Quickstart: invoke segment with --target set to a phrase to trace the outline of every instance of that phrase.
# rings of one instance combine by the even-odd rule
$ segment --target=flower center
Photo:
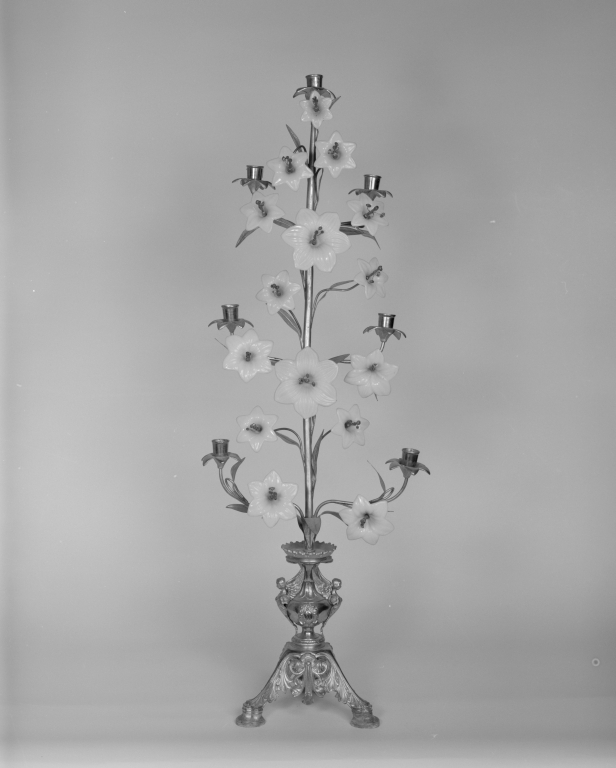
[[[314,96],[313,96],[311,100],[313,111],[317,114],[320,110],[318,97],[316,95]]]
[[[332,159],[336,160],[340,159],[341,155],[341,151],[340,147],[339,142],[335,142],[332,146],[328,151],[328,152],[332,157]]]
[[[276,501],[278,498],[278,494],[274,486],[268,488],[268,497],[267,495],[268,500],[272,501]]]
[[[307,373],[298,379],[298,384],[303,385],[311,385],[312,387],[316,387],[316,383],[313,379],[311,375],[312,374]]]
[[[267,217],[267,212],[265,203],[261,200],[256,200],[255,203],[257,207],[258,207],[262,217]]]
[[[365,219],[371,219],[379,209],[379,206],[375,206],[373,209],[371,204],[366,204],[366,211],[363,215],[364,220]],[[382,217],[382,213],[380,216]]]
[[[360,420],[356,421],[355,422],[350,419],[346,421],[344,425],[346,430],[350,430],[352,427],[356,427],[357,429],[361,426],[361,422]]]
[[[253,352],[249,351],[246,351],[244,357],[245,361],[251,361]]]
[[[374,278],[379,277],[382,271],[382,266],[378,266],[374,271],[366,275],[366,281],[371,284],[375,283],[374,282]]]
[[[361,519],[360,522],[360,528],[364,528],[366,522],[369,521],[370,517],[369,513],[365,513]]]
[[[372,372],[376,372],[378,368],[378,363],[373,363],[373,364],[369,366],[367,370]]]
[[[264,427],[260,424],[256,423],[251,423],[246,429],[253,432],[258,433],[262,432],[263,428]]]
[[[295,170],[293,164],[293,159],[289,156],[284,156],[280,159],[282,159],[286,166],[285,170],[287,174],[293,174]]]
[[[308,243],[314,246],[318,244],[317,240],[318,236],[324,233],[324,232],[323,228],[319,226],[315,232],[314,233],[312,239]]]
[[[274,296],[279,297],[283,296],[283,292],[279,285],[272,283],[270,287]]]

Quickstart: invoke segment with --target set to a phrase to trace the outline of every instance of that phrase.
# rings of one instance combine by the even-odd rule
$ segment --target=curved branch
[[[390,502],[398,498],[404,491],[410,478],[406,477],[398,493],[393,496],[389,495],[394,491],[393,487],[388,489],[380,496],[375,499],[369,501],[369,503],[373,504],[379,501],[384,500]]]
[[[224,467],[219,467],[219,476],[220,482],[226,493],[242,503],[249,505],[250,503],[243,495],[235,483],[231,478],[224,478],[223,471]]]
[[[335,503],[341,505],[345,507],[352,507],[353,502],[349,501],[332,499],[330,499],[323,502],[316,508],[314,516],[317,516],[320,509],[324,506],[329,503]]]

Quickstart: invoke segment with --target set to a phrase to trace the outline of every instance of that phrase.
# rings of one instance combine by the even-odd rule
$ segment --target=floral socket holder
[[[368,354],[345,353],[321,360],[312,342],[313,326],[319,303],[332,294],[361,288],[363,299],[384,298],[387,279],[380,258],[356,259],[355,278],[339,280],[316,291],[317,273],[349,270],[348,252],[354,235],[374,239],[388,223],[384,202],[391,193],[380,189],[381,176],[364,174],[364,187],[351,189],[347,203],[353,218],[342,222],[337,212],[317,213],[321,183],[326,171],[334,178],[355,168],[355,144],[344,140],[337,130],[326,140],[319,140],[319,133],[334,117],[332,109],[340,97],[323,87],[323,75],[307,75],[306,84],[293,94],[302,97],[300,122],[309,124],[309,137],[304,145],[290,126],[286,125],[295,149],[284,145],[276,157],[265,164],[274,173],[271,181],[263,179],[264,165],[247,165],[246,177],[235,179],[252,194],[240,211],[247,218],[236,247],[259,229],[262,236],[274,237],[275,226],[282,228],[282,269],[275,275],[262,275],[256,299],[266,305],[269,314],[278,316],[298,338],[299,348],[294,360],[273,356],[274,341],[262,340],[251,322],[240,317],[238,304],[223,304],[223,318],[209,323],[228,332],[223,367],[248,383],[258,374],[273,374],[277,384],[272,396],[278,404],[293,406],[284,415],[302,426],[278,426],[279,414],[266,414],[258,404],[235,419],[240,430],[235,440],[256,452],[279,439],[298,451],[303,473],[302,487],[283,478],[273,469],[262,479],[249,481],[246,497],[235,477],[245,459],[229,451],[229,438],[212,440],[213,451],[202,458],[203,465],[215,462],[223,490],[235,500],[228,508],[262,519],[269,528],[281,521],[297,520],[304,540],[283,545],[287,561],[301,568],[291,579],[278,578],[276,604],[296,632],[286,645],[274,671],[258,696],[245,702],[235,723],[246,728],[264,725],[263,707],[285,691],[309,704],[329,691],[352,709],[351,724],[362,729],[379,727],[369,702],[359,697],[348,682],[323,634],[323,628],[342,603],[340,579],[328,580],[319,569],[331,561],[335,546],[316,540],[325,514],[345,524],[347,539],[373,545],[395,528],[388,517],[391,503],[403,493],[411,477],[429,469],[418,461],[419,450],[403,448],[399,459],[388,459],[389,468],[402,470],[401,488],[388,487],[377,471],[381,492],[372,498],[363,479],[354,500],[327,499],[314,506],[320,448],[325,439],[339,438],[342,449],[365,445],[370,422],[362,416],[353,396],[378,398],[389,395],[399,366],[385,361],[384,348],[392,334],[399,340],[406,334],[394,328],[394,315],[380,312],[376,326],[368,326],[363,333],[374,330],[381,345]],[[306,205],[296,210],[294,221],[285,217],[293,196],[305,181]],[[340,365],[350,366],[342,385],[336,384]],[[325,425],[316,438],[317,418],[325,418]],[[302,316],[296,315],[296,301],[303,297]],[[337,405],[335,417],[322,410]],[[227,475],[224,470],[230,458],[234,461]]]

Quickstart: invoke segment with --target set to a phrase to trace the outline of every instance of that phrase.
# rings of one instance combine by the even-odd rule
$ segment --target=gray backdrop
[[[197,763],[264,760],[429,764],[615,764],[614,482],[616,113],[614,90],[616,4],[612,2],[553,0],[230,2],[178,0],[15,0],[3,3],[5,209],[8,213],[5,369],[6,503],[4,542],[7,741],[13,764]],[[350,680],[383,721],[378,732],[349,728],[349,711],[330,696],[309,709],[287,696],[267,708],[265,729],[240,730],[232,723],[242,703],[265,683],[291,630],[274,605],[275,577],[293,575],[279,545],[300,535],[292,521],[269,530],[261,521],[229,510],[213,466],[199,463],[215,437],[226,437],[246,461],[237,475],[243,489],[275,468],[286,482],[302,483],[296,450],[278,440],[255,455],[236,443],[236,417],[259,405],[295,429],[302,423],[292,408],[274,403],[275,375],[257,377],[248,385],[222,367],[224,334],[206,326],[234,301],[280,357],[295,357],[298,340],[256,297],[262,274],[295,269],[281,230],[257,232],[235,250],[250,193],[230,181],[290,144],[285,122],[307,141],[300,105],[290,97],[313,71],[341,97],[321,137],[337,130],[356,145],[356,169],[323,181],[320,209],[350,218],[346,195],[368,173],[382,174],[391,225],[375,243],[356,237],[331,274],[316,273],[318,288],[356,275],[358,259],[379,255],[390,278],[386,297],[366,301],[358,291],[330,296],[319,306],[313,344],[321,357],[374,350],[377,337],[361,334],[380,311],[394,312],[408,339],[387,344],[386,358],[400,367],[389,398],[360,401],[341,373],[335,384],[343,408],[357,402],[370,423],[365,447],[342,448],[334,436],[323,444],[316,500],[376,495],[380,486],[368,460],[391,482],[400,478],[383,464],[403,447],[417,447],[433,475],[419,475],[393,509],[395,532],[372,547],[347,540],[340,521],[326,517],[321,538],[339,547],[325,575],[342,578],[344,605],[325,632]],[[283,187],[278,203],[292,220],[306,197]],[[332,408],[319,410],[317,429],[336,422]]]

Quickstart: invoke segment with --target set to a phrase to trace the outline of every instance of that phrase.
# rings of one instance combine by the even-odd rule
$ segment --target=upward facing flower
[[[358,405],[352,405],[350,412],[343,409],[337,409],[338,423],[331,429],[332,433],[342,436],[342,444],[345,449],[355,442],[359,445],[364,445],[365,441],[364,430],[371,424],[368,420],[361,417]]]
[[[387,501],[380,501],[372,504],[359,494],[355,500],[351,509],[346,508],[339,512],[341,518],[347,526],[347,538],[351,540],[362,538],[369,544],[376,544],[380,536],[389,534],[394,528],[393,524],[386,518],[387,511]]]
[[[357,165],[351,156],[357,144],[343,142],[342,138],[339,132],[334,132],[328,142],[321,141],[317,141],[316,145],[321,154],[314,164],[314,168],[323,168],[327,167],[333,177],[337,177],[344,168],[354,169]]]
[[[282,147],[279,157],[271,160],[267,162],[268,167],[274,171],[274,184],[287,183],[292,190],[297,191],[300,182],[302,178],[307,178],[313,175],[313,171],[306,165],[308,158],[308,152],[294,152],[286,147]]]
[[[268,310],[270,314],[274,314],[280,311],[280,309],[287,309],[291,310],[295,307],[293,295],[300,290],[300,285],[289,282],[289,276],[287,270],[280,272],[277,276],[265,275],[262,276],[263,289],[256,296],[257,299],[267,303]]]
[[[384,198],[373,200],[365,194],[361,194],[354,200],[349,200],[348,205],[354,213],[354,215],[351,221],[352,226],[363,226],[374,236],[379,226],[387,226],[389,222],[387,221],[384,208]]]
[[[241,429],[236,442],[249,442],[253,451],[259,451],[265,441],[276,441],[277,437],[272,428],[278,418],[276,415],[265,415],[260,407],[256,406],[251,413],[245,416],[240,416],[236,420]]]
[[[262,482],[256,481],[249,483],[249,489],[253,499],[248,506],[248,514],[254,516],[261,516],[268,527],[272,527],[277,523],[279,518],[286,519],[293,519],[297,514],[292,500],[298,492],[298,486],[294,484],[284,484],[276,471],[271,471]]]
[[[366,298],[370,299],[377,293],[380,297],[385,297],[384,283],[388,281],[388,276],[384,273],[380,265],[377,257],[374,257],[368,262],[358,258],[358,264],[361,270],[359,274],[353,278],[359,284],[364,286]]]
[[[391,389],[389,381],[398,373],[398,366],[385,363],[381,350],[375,350],[366,357],[358,355],[351,355],[352,370],[346,375],[345,382],[358,386],[359,394],[363,397],[367,397],[373,394],[377,395],[389,395]]]
[[[297,269],[305,270],[315,265],[321,270],[327,272],[332,270],[336,262],[336,254],[344,252],[350,247],[350,241],[346,234],[340,232],[340,217],[335,213],[326,213],[320,216],[315,211],[305,208],[298,212],[296,225],[285,230],[281,238],[294,248],[294,262]]]
[[[283,360],[277,363],[275,371],[281,382],[273,396],[278,403],[293,404],[297,412],[305,419],[315,416],[319,405],[329,406],[336,402],[336,392],[331,383],[336,377],[339,367],[331,360],[320,361],[316,353],[309,347],[305,347],[298,354],[295,361]]]
[[[268,357],[273,347],[273,342],[259,339],[255,331],[251,329],[241,337],[232,334],[225,340],[229,353],[223,362],[223,368],[230,370],[237,370],[243,381],[250,381],[258,372],[267,373],[271,371],[272,365]]]
[[[321,95],[318,90],[313,90],[305,101],[300,102],[304,112],[301,117],[303,122],[311,121],[315,128],[319,128],[324,120],[328,120],[333,117],[329,109],[332,103],[332,98]]]
[[[251,230],[258,227],[269,233],[272,229],[274,220],[284,216],[284,211],[277,206],[278,194],[274,194],[266,195],[259,191],[253,194],[251,202],[244,206],[240,209],[243,214],[247,216],[246,229]]]

